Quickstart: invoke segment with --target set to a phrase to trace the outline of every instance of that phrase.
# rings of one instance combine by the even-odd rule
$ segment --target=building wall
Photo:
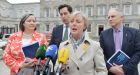
[[[5,0],[0,0],[0,34],[1,32],[4,33],[11,33],[19,31],[19,22],[22,16],[26,14],[30,13],[34,14],[37,18],[37,23],[38,27],[37,25],[38,28],[40,24],[40,3],[28,3],[16,4],[12,4],[8,2]],[[40,29],[37,30],[39,31],[42,29],[38,30]]]
[[[89,33],[91,37],[96,39],[97,38],[99,37],[99,30],[104,30],[110,27],[108,24],[107,19],[107,13],[110,8],[114,8],[115,7],[121,9],[123,13],[125,16],[124,25],[135,28],[140,29],[140,0],[75,0],[40,0],[40,3],[29,3],[15,4],[11,4],[9,3],[5,0],[1,0],[0,3],[0,26],[6,25],[8,26],[19,27],[17,26],[20,20],[21,16],[28,13],[34,13],[37,18],[37,28],[39,32],[44,32],[48,31],[51,32],[53,28],[54,27],[61,24],[62,23],[59,16],[58,11],[58,9],[57,9],[60,4],[68,4],[72,6],[74,10],[74,11],[79,10],[86,14],[86,15],[88,18],[89,22],[89,26],[90,26],[88,30],[90,30]],[[15,29],[18,30],[18,28]]]
[[[115,7],[120,8],[125,16],[124,25],[131,27],[137,28],[138,29],[140,28],[140,24],[139,19],[140,21],[140,15],[138,13],[138,8],[140,11],[140,1],[138,0],[75,0],[77,1],[73,0],[56,0],[58,1],[54,0],[40,0],[42,1],[40,5],[42,5],[39,7],[43,7],[42,8],[41,12],[45,12],[41,14],[47,19],[43,22],[46,22],[48,24],[53,24],[51,23],[57,24],[55,23],[59,24],[61,23],[60,19],[57,19],[60,17],[53,17],[53,9],[54,11],[56,6],[57,8],[60,4],[64,4],[64,3],[68,4],[72,6],[74,10],[80,10],[85,13],[88,17],[89,23],[91,26],[91,32],[88,33],[91,34],[92,39],[93,38],[97,38],[99,37],[99,33],[100,27],[103,27],[103,29],[106,29],[110,27],[107,21],[107,13],[110,8]],[[47,11],[48,7],[50,9],[51,13],[48,17],[44,16]],[[91,15],[88,15],[88,8],[91,8]],[[52,26],[49,28],[52,29],[51,27],[53,27],[56,25]],[[128,13],[127,10],[130,10]]]

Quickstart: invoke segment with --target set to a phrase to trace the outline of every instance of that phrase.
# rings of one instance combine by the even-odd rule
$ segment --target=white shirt
[[[31,44],[31,41],[30,43],[31,39],[26,39],[22,38],[22,47],[26,46],[30,44]]]

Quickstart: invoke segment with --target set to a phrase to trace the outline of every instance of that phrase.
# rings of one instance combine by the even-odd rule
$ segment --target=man
[[[72,12],[72,7],[71,6],[66,4],[63,4],[58,7],[58,8],[61,20],[62,20],[63,24],[58,26],[54,28],[53,28],[51,40],[49,44],[50,45],[54,44],[57,45],[58,49],[59,47],[59,46],[62,41],[66,41],[68,38],[70,31],[70,29],[68,27],[69,23],[69,19],[70,15]],[[56,62],[56,59],[54,59],[52,60],[53,64],[53,72],[54,70],[54,66]]]
[[[100,44],[103,49],[103,50],[105,57],[105,61],[106,61],[118,50],[120,50],[127,54],[130,58],[130,60],[129,60],[123,65],[118,65],[114,63],[113,66],[111,66],[106,62],[107,67],[109,72],[108,75],[138,75],[138,71],[137,66],[139,62],[140,58],[140,31],[137,30],[137,29],[126,27],[124,27],[122,23],[124,19],[124,17],[118,9],[113,8],[109,10],[108,15],[108,21],[112,28],[106,30],[101,33],[100,38]],[[118,30],[118,33],[115,31]]]
[[[63,24],[58,26],[54,28],[53,27],[52,37],[50,42],[50,46],[52,44],[58,45],[56,46],[59,47],[59,44],[63,41],[67,40],[69,35],[70,29],[68,28],[66,27],[68,27],[69,23],[69,19],[70,15],[72,12],[72,7],[71,6],[66,4],[63,4],[58,7],[58,8],[61,20],[62,20]],[[65,33],[66,29],[67,28],[67,33]]]

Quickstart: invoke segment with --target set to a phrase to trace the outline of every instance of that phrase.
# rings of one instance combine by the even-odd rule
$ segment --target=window
[[[89,24],[87,28],[87,32],[91,32],[91,24]]]
[[[104,26],[102,25],[98,25],[98,34],[99,36],[104,29]]]
[[[54,17],[58,17],[59,15],[59,13],[57,7],[54,9]]]
[[[19,29],[19,28],[18,24],[15,24],[15,28],[17,32]]]
[[[75,7],[75,11],[81,11],[81,7],[79,6],[80,7]]]
[[[46,31],[49,31],[49,25],[46,25]]]
[[[50,17],[50,8],[46,8],[46,17]]]
[[[138,15],[140,15],[140,4],[138,4]]]
[[[10,34],[15,32],[15,27],[2,26],[1,28],[1,32],[6,34]]]
[[[123,11],[124,15],[131,15],[132,13],[132,5],[128,4],[129,5],[124,5],[124,7]]]
[[[98,11],[97,12],[98,16],[102,16],[105,15],[105,6],[98,6],[98,10],[97,8]]]
[[[110,8],[116,8],[120,7],[116,4],[112,5],[111,4]]]
[[[86,7],[86,13],[88,17],[93,16],[93,11],[92,7]]]
[[[124,25],[127,27],[129,27],[129,24],[127,23]]]

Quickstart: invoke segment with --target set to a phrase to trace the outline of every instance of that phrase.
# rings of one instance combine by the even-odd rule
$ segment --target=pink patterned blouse
[[[3,60],[5,63],[10,69],[10,74],[13,75],[17,73],[18,73],[20,66],[20,64],[24,61],[24,57],[25,58],[23,53],[22,50],[22,32],[20,32],[22,31],[11,34],[9,38],[8,37],[8,42],[4,51],[3,58]],[[48,46],[48,43],[45,35],[41,33],[39,33],[35,31],[34,33],[33,31],[33,36],[31,42],[33,42],[38,41],[40,45],[41,44],[46,44],[44,45]]]

